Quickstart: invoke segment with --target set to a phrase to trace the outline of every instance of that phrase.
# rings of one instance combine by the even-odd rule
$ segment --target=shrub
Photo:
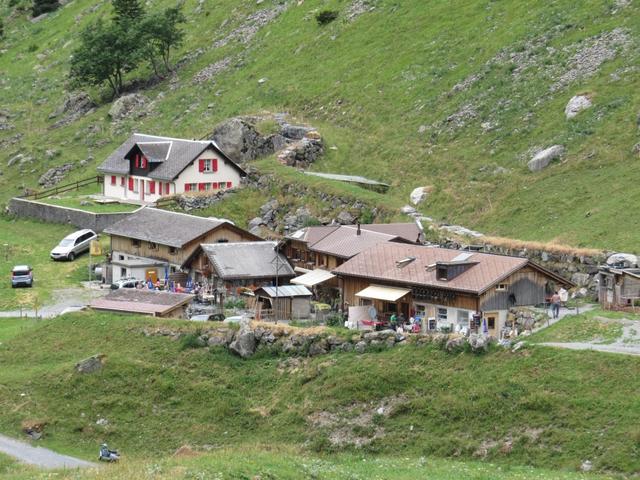
[[[316,15],[316,19],[319,25],[325,25],[330,23],[335,20],[338,16],[338,12],[334,10],[323,10]]]
[[[201,348],[207,344],[200,338],[200,333],[190,333],[181,338],[181,350]]]
[[[326,326],[337,327],[342,327],[344,324],[344,320],[342,315],[338,313],[333,313],[327,317],[325,322]]]

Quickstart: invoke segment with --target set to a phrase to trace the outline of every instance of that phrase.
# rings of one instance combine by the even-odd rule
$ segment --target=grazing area
[[[575,471],[588,459],[595,470],[630,474],[640,470],[638,456],[640,411],[636,407],[638,358],[533,347],[514,352],[496,348],[484,355],[450,354],[434,346],[408,346],[362,354],[338,353],[309,358],[275,357],[266,350],[245,361],[220,348],[197,348],[199,343],[143,334],[144,326],[172,326],[197,333],[199,325],[88,312],[45,320],[0,344],[0,382],[2,386],[0,431],[18,437],[25,422],[44,424],[40,445],[91,460],[103,440],[119,450],[130,463],[172,454],[184,445],[203,453],[225,449],[267,451],[295,449],[293,455],[324,457],[345,452],[364,457],[373,464],[383,459],[418,458],[448,458],[489,461],[505,469],[520,465]],[[101,368],[93,373],[78,373],[74,367],[80,360],[101,354]]]
[[[5,19],[0,48],[0,162],[0,198],[4,201],[28,188],[38,188],[38,180],[51,168],[60,168],[65,182],[84,178],[134,131],[186,138],[202,138],[221,122],[234,116],[286,111],[294,120],[310,122],[320,131],[326,144],[325,155],[310,166],[312,171],[367,176],[391,185],[381,204],[403,206],[414,187],[427,186],[430,193],[417,210],[439,221],[462,224],[488,234],[590,247],[635,250],[639,237],[640,212],[629,208],[621,218],[620,205],[637,202],[638,150],[637,142],[639,26],[637,2],[607,0],[539,2],[495,1],[376,0],[286,1],[220,0],[213,4],[191,0],[184,2],[183,43],[172,50],[171,72],[154,73],[154,66],[142,60],[123,79],[124,96],[116,104],[107,85],[69,91],[70,57],[80,43],[80,33],[99,18],[108,19],[114,12],[109,1],[77,0],[30,22],[31,1],[18,0],[0,3],[0,15]],[[289,168],[273,168],[276,158],[261,160],[283,185],[302,175]],[[364,189],[321,179],[319,183],[366,200],[369,195]],[[245,202],[234,218],[237,222],[256,216],[255,202]],[[164,0],[148,5],[151,15],[176,3]]]
[[[623,320],[638,321],[640,317],[636,315],[595,309],[581,314],[567,316],[557,323],[536,333],[526,340],[534,342],[591,342],[605,344],[610,344],[622,337],[623,333]]]

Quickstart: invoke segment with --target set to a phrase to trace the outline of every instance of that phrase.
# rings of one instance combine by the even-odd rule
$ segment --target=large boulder
[[[410,195],[410,200],[413,205],[417,205],[424,202],[430,192],[431,188],[424,186],[422,187],[418,187],[413,190]]]
[[[81,91],[68,93],[65,97],[63,102],[54,112],[49,115],[50,119],[61,117],[54,125],[56,127],[62,126],[72,122],[85,115],[93,111],[96,105],[91,98],[88,93]]]
[[[527,164],[528,167],[531,172],[537,172],[542,170],[548,166],[552,161],[560,158],[564,154],[565,150],[564,146],[560,145],[554,145],[537,153]]]
[[[60,182],[73,167],[73,164],[67,163],[57,167],[53,167],[46,171],[38,180],[38,184],[44,187],[49,187],[54,185]]]
[[[216,127],[213,132],[212,138],[225,153],[236,162],[244,162],[256,159],[260,157],[275,153],[273,141],[265,139],[251,123],[239,118],[231,118]]]
[[[79,373],[87,374],[88,373],[92,373],[102,369],[106,356],[102,354],[98,354],[83,360],[79,362],[75,365],[75,370]]]
[[[247,330],[241,330],[237,335],[235,340],[229,344],[229,348],[232,352],[238,355],[243,358],[248,358],[252,356],[255,352],[257,344],[254,332],[250,330],[246,329]]]
[[[343,225],[351,225],[355,222],[356,218],[355,216],[348,211],[347,210],[343,210],[337,215],[336,220],[339,223]]]
[[[568,103],[565,108],[565,115],[567,119],[574,118],[580,112],[592,106],[592,103],[589,97],[585,95],[576,95],[570,99]]]
[[[633,268],[638,266],[638,258],[635,254],[621,253],[617,253],[608,257],[606,261],[607,265],[613,266],[617,266],[625,268]]]
[[[471,348],[475,352],[480,352],[487,351],[491,342],[491,336],[473,333],[468,336],[467,341]]]
[[[463,337],[452,337],[446,342],[445,349],[446,351],[451,353],[460,351],[463,349],[465,342],[465,338]]]
[[[113,120],[121,120],[133,115],[140,116],[143,114],[143,110],[148,100],[145,96],[137,93],[120,96],[112,105],[108,113],[109,117]]]

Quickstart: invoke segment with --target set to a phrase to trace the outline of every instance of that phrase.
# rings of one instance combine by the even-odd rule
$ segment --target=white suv
[[[88,229],[84,229],[75,232],[67,236],[51,251],[50,255],[53,260],[57,260],[66,259],[70,261],[73,261],[77,255],[85,251],[89,250],[91,241],[98,238],[97,234],[93,231]]]

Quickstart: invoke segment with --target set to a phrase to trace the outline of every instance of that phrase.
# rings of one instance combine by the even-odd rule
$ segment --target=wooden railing
[[[27,193],[19,197],[20,198],[37,200],[43,198],[73,190],[77,190],[82,187],[96,183],[97,184],[102,184],[105,179],[101,176],[95,176],[76,181],[68,184],[55,186],[49,189]]]

